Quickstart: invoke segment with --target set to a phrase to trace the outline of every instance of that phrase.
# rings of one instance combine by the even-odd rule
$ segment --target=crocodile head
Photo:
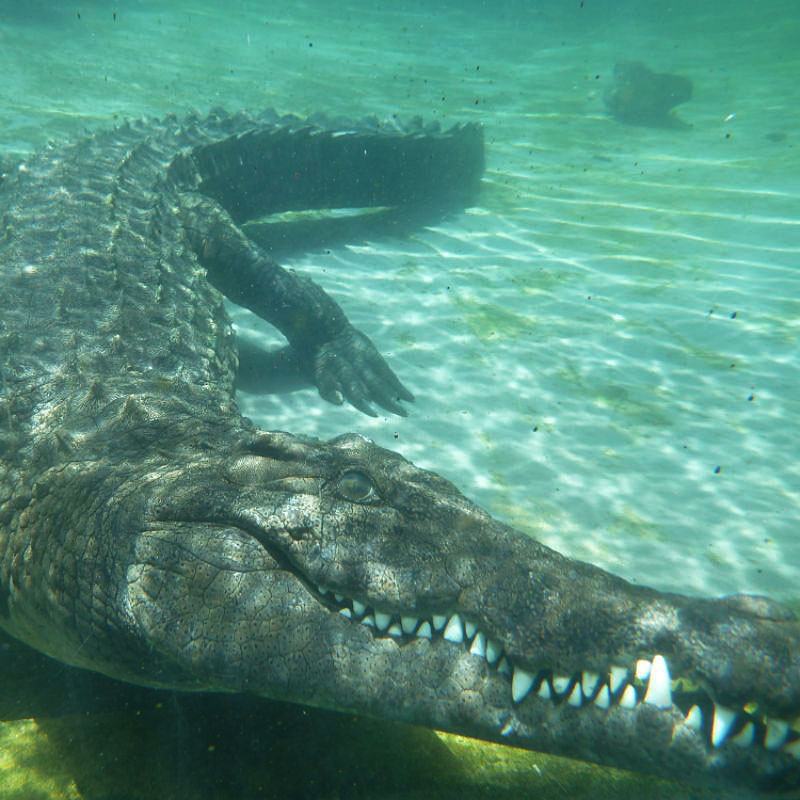
[[[163,478],[150,504],[144,531],[137,537],[127,572],[126,600],[133,624],[148,647],[146,682],[205,689],[240,691],[414,723],[616,766],[703,781],[722,780],[780,789],[800,785],[800,626],[791,613],[761,597],[697,599],[636,586],[599,569],[564,557],[498,522],[463,497],[449,482],[352,433],[324,443],[277,432],[256,434],[220,464],[210,461]]]

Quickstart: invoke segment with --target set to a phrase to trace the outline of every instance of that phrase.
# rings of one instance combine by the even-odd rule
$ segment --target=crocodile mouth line
[[[473,656],[484,659],[489,668],[510,682],[511,703],[516,707],[536,699],[580,709],[592,706],[600,710],[608,710],[615,707],[632,710],[642,703],[681,715],[685,726],[701,736],[710,751],[729,744],[744,748],[753,747],[784,754],[800,762],[800,716],[790,721],[761,713],[754,702],[739,708],[730,708],[714,701],[708,693],[687,678],[671,676],[667,659],[661,654],[641,658],[629,666],[610,665],[604,673],[586,669],[565,675],[552,668],[529,670],[516,663],[499,642],[459,613],[432,614],[428,616],[405,615],[383,611],[362,601],[344,596],[323,585],[314,585],[315,593],[329,610],[354,623],[370,627],[377,638],[392,638],[401,643],[420,638],[446,641],[463,647]],[[508,736],[514,730],[510,722],[499,733]]]

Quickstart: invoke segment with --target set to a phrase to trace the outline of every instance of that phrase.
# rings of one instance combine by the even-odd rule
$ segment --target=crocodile
[[[8,171],[0,187],[0,624],[9,634],[57,660],[139,685],[189,691],[245,693],[416,724],[604,764],[705,783],[785,790],[800,787],[800,625],[792,612],[760,596],[692,597],[635,585],[592,565],[570,559],[489,516],[445,479],[352,432],[326,441],[255,427],[236,407],[237,343],[222,299],[243,305],[273,324],[289,341],[281,351],[247,356],[279,384],[288,372],[332,402],[403,414],[413,398],[374,346],[318,285],[277,263],[269,248],[281,249],[269,221],[284,212],[317,211],[326,227],[335,223],[331,209],[366,209],[364,229],[404,230],[404,222],[431,220],[474,202],[483,170],[483,132],[478,125],[436,126],[218,112],[135,122],[42,150]]]

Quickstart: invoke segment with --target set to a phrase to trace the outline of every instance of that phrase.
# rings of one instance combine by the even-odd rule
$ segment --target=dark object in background
[[[604,94],[604,101],[609,111],[618,121],[628,124],[662,128],[683,129],[691,127],[670,112],[674,107],[691,99],[692,93],[692,82],[687,78],[673,74],[653,72],[641,62],[623,61],[614,65],[613,84]]]

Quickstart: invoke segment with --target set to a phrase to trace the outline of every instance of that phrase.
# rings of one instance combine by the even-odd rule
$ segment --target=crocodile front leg
[[[247,237],[218,203],[199,194],[186,193],[181,196],[181,211],[189,244],[208,273],[208,280],[230,300],[249,309],[278,328],[288,339],[301,370],[317,387],[322,398],[339,406],[345,399],[368,416],[376,416],[372,403],[401,416],[407,415],[401,401],[411,402],[415,398],[402,384],[367,336],[353,327],[338,304],[316,283],[278,265]]]

